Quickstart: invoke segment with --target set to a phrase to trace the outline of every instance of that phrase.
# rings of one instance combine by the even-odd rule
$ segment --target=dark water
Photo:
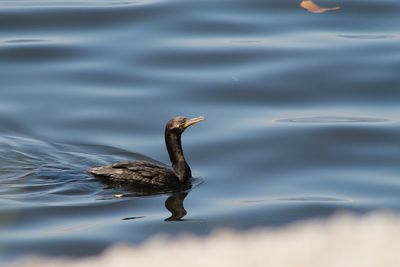
[[[380,209],[400,211],[400,16],[400,2],[392,0],[318,1],[321,6],[341,6],[339,10],[317,14],[311,13],[300,7],[300,1],[221,1],[164,0],[152,1],[40,1],[0,0],[0,258],[5,260],[32,253],[49,255],[80,256],[97,254],[109,245],[120,242],[139,243],[158,233],[193,233],[202,235],[221,227],[244,229],[261,226],[278,226],[310,218],[322,218],[341,210],[363,213]],[[207,120],[189,129],[183,136],[186,155],[197,178],[194,188],[188,192],[182,207],[185,193],[139,196],[123,188],[109,187],[86,173],[87,168],[124,159],[152,159],[168,163],[163,137],[164,123],[174,115],[205,116]],[[183,217],[183,221],[170,222]]]

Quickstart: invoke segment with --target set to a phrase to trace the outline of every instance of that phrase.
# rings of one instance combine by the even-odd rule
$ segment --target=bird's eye
[[[179,124],[185,124],[186,123],[186,119],[181,119],[179,122]]]

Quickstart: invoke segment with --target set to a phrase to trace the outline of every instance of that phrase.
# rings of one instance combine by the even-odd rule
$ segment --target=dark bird
[[[173,118],[167,122],[165,129],[165,140],[168,153],[173,167],[171,168],[147,161],[131,161],[117,162],[109,166],[97,167],[90,169],[90,173],[100,177],[112,183],[128,183],[134,185],[156,188],[172,188],[190,183],[191,177],[191,170],[185,159],[181,143],[181,136],[185,129],[194,124],[204,120],[203,116],[191,119],[183,116],[179,116]]]

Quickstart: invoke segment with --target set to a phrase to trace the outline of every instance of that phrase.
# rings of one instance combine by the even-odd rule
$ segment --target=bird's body
[[[169,156],[172,164],[172,168],[167,167],[162,165],[146,161],[127,161],[114,163],[110,166],[97,167],[90,169],[90,172],[95,175],[103,178],[110,182],[126,183],[155,188],[169,188],[187,184],[190,180],[191,176],[191,170],[184,157],[181,142],[181,135],[187,127],[205,119],[202,117],[191,119],[184,117],[173,117],[167,124],[165,130],[165,140]]]
[[[128,161],[124,162],[119,162],[115,163],[110,166],[99,167],[93,168],[89,171],[93,174],[106,177],[112,182],[132,183],[145,186],[148,185],[154,187],[174,186],[179,185],[179,180],[175,174],[174,174],[173,170],[167,167],[146,161]]]

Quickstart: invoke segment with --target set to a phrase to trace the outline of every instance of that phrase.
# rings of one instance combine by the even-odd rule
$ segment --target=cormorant
[[[96,167],[89,170],[89,172],[97,176],[99,176],[110,182],[137,184],[137,185],[142,186],[158,188],[169,188],[183,185],[190,182],[191,174],[191,170],[184,157],[181,142],[181,135],[185,129],[194,124],[204,120],[204,117],[190,118],[179,116],[173,118],[167,122],[165,129],[165,141],[170,160],[172,164],[172,169],[161,165],[146,161],[132,161],[116,162],[110,166]]]

